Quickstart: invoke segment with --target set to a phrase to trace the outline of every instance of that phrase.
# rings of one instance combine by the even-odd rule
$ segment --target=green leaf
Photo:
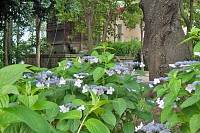
[[[93,91],[89,89],[90,95],[91,93],[92,101],[92,105],[96,105],[99,101],[100,100],[98,96],[95,95]]]
[[[72,102],[72,106],[75,107],[75,106],[86,105],[86,104],[83,100],[79,99],[74,99]]]
[[[161,113],[161,122],[163,123],[169,119],[172,112],[172,107],[166,107],[168,108],[164,108]]]
[[[164,96],[165,98],[164,107],[171,106],[176,99],[177,98],[172,91],[171,93],[169,93]]]
[[[55,132],[55,131],[51,125],[40,115],[33,111],[23,106],[14,106],[6,108],[2,109],[6,112],[7,112],[11,114],[15,117],[21,121],[25,123],[33,130],[38,133],[48,133]]]
[[[80,124],[80,120],[74,119],[73,120],[69,120],[67,123],[68,126],[69,124],[69,128],[71,132],[75,133],[77,131]]]
[[[122,98],[118,98],[113,101],[113,105],[114,109],[119,116],[121,116],[123,114],[127,107],[126,105],[126,101]]]
[[[55,109],[47,109],[46,112],[45,118],[51,123],[56,117],[59,112],[60,112],[59,109],[53,108]]]
[[[178,80],[174,78],[172,79],[171,79],[169,83],[169,87],[172,91],[175,96],[177,96],[180,90],[181,86],[181,80],[180,79]]]
[[[153,115],[151,113],[147,112],[143,112],[138,110],[137,112],[136,110],[136,112],[140,118],[142,118],[146,120],[151,121],[153,120]]]
[[[108,68],[110,68],[116,66],[116,64],[114,63],[109,63],[104,65]]]
[[[100,121],[94,118],[92,118],[88,119],[85,123],[85,125],[90,132],[91,133],[110,133],[110,132],[107,126],[106,126]]]
[[[183,108],[185,108],[194,104],[200,100],[200,97],[196,95],[193,95],[190,97],[182,103],[180,107]]]
[[[171,128],[175,126],[178,122],[178,118],[177,114],[173,112],[172,115],[171,113],[168,119],[169,124],[169,128]]]
[[[41,100],[43,101],[38,101],[30,108],[33,110],[38,110],[51,109],[58,109],[59,107],[56,103],[48,101]]]
[[[66,94],[64,98],[64,104],[67,104],[73,101],[76,97],[75,95],[67,94]]]
[[[65,132],[69,130],[69,126],[65,120],[61,120],[60,122],[59,120],[56,126],[56,129],[58,129],[62,131],[66,131]]]
[[[57,118],[61,120],[66,119],[81,119],[82,115],[82,112],[78,110],[74,110],[64,113],[59,113],[58,117]]]
[[[1,120],[0,118],[0,125],[6,125],[11,123],[20,122],[20,120],[18,118],[7,112],[5,112],[1,115],[0,116]]]
[[[16,65],[12,65],[4,67],[1,69],[0,70],[0,89],[3,86],[12,84],[16,82],[22,75],[25,72],[32,72],[28,69],[26,68],[32,65],[22,64],[14,64]]]
[[[111,125],[114,126],[116,125],[116,118],[114,114],[109,110],[105,110],[105,112],[99,115],[101,116],[101,117],[106,123]]]
[[[103,78],[103,76],[105,72],[104,73],[104,68],[98,67],[94,70],[93,75],[94,82],[98,81],[102,76]]]
[[[23,95],[19,95],[18,97],[19,101],[23,103],[23,104],[29,108],[30,108],[36,103],[38,99],[38,95],[30,96]]]
[[[194,47],[193,51],[196,52],[200,52],[200,41],[198,42],[197,43]]]
[[[128,122],[125,123],[124,122],[122,127],[123,133],[134,133],[135,129],[134,131],[134,125],[132,123]]]
[[[0,108],[8,107],[9,101],[9,96],[6,94],[2,95],[0,95]]]
[[[110,62],[110,60],[112,60],[114,56],[114,54],[110,54],[106,57],[108,58],[108,62]]]
[[[97,51],[93,51],[91,54],[91,56],[98,56],[99,55]]]
[[[112,100],[102,100],[100,101],[93,107],[98,108],[103,105],[113,102]]]
[[[190,120],[189,125],[190,123],[190,129],[192,133],[195,133],[199,130],[200,126],[200,114],[195,114],[195,116],[194,114]]]
[[[14,94],[18,95],[19,93],[17,87],[13,85],[6,85],[1,88],[0,89],[0,94]]]
[[[94,82],[98,81],[104,74],[105,73],[104,70],[106,69],[99,67],[97,67],[93,72],[93,76]]]
[[[4,133],[37,133],[28,126],[24,123],[22,122],[18,122],[20,123],[12,123],[7,127],[6,128],[4,131]]]

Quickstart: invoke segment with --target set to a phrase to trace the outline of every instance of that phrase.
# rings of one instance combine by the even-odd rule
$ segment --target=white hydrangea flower
[[[200,52],[194,52],[194,55],[200,56]]]
[[[73,76],[77,78],[84,78],[84,76],[82,75],[74,74]]]
[[[114,72],[113,70],[104,70],[106,74],[109,74],[107,75],[111,76],[115,73]]]
[[[158,107],[162,109],[164,108],[164,100],[162,98],[162,101],[159,97],[156,101],[156,102],[159,106]]]
[[[115,70],[117,74],[121,74],[121,71],[118,69]]]
[[[149,84],[149,87],[151,88],[155,87],[151,84]]]
[[[105,94],[109,94],[112,95],[115,90],[113,87],[109,87],[109,89],[107,89],[107,93]]]
[[[40,82],[37,82],[36,85],[38,88],[42,88],[43,89],[44,88],[44,84]]]
[[[83,62],[80,57],[78,57],[78,61],[79,63],[83,63]]]
[[[142,61],[140,64],[140,67],[145,67],[145,65]]]
[[[86,84],[83,86],[82,93],[84,93],[88,92],[89,86]]]
[[[140,130],[141,128],[142,130],[143,125],[142,121],[138,127],[135,127],[135,130],[136,132]]]
[[[96,95],[98,91],[97,89],[92,89],[92,90],[94,93]]]
[[[60,112],[64,113],[69,111],[69,108],[68,108],[63,105],[61,105],[60,107],[59,105],[60,111]]]
[[[83,105],[82,105],[75,110],[78,110],[80,111],[85,110],[85,106]]]
[[[97,61],[99,61],[97,57],[90,59],[89,60],[90,64],[97,63],[99,62]]]
[[[160,79],[156,78],[155,77],[153,84],[155,84],[155,85],[159,83],[160,83]]]
[[[175,64],[169,64],[169,67],[176,68]]]
[[[190,70],[186,70],[187,73],[191,72],[193,70],[188,69]]]
[[[66,84],[66,81],[62,76],[59,81],[59,85],[63,85]]]
[[[81,84],[83,81],[79,79],[78,78],[75,82],[74,86],[81,87]]]
[[[195,86],[191,84],[188,84],[187,88],[186,86],[186,90],[190,93],[194,90],[195,90]]]

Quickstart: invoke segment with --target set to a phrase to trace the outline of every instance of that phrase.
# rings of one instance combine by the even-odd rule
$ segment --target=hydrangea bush
[[[41,69],[28,65],[14,65],[5,67],[0,70],[0,122],[0,130],[3,132],[14,132],[16,131],[45,133],[56,132],[69,132],[84,133],[89,132],[94,133],[103,132],[107,133],[112,132],[122,132],[126,133],[135,131],[133,122],[133,118],[138,118],[150,121],[154,120],[151,113],[152,104],[151,99],[144,97],[151,90],[139,77],[143,72],[139,70],[135,70],[136,67],[144,67],[144,63],[135,62],[113,63],[114,54],[107,52],[108,47],[99,47],[95,49],[103,49],[103,52],[99,53],[95,51],[89,56],[80,57],[71,61],[65,60],[59,63],[59,66],[50,70],[45,68]]]

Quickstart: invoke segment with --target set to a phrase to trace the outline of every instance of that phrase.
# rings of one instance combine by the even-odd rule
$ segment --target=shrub
[[[95,133],[102,132],[106,133],[113,132],[134,132],[133,118],[139,118],[152,121],[152,114],[150,113],[152,106],[150,99],[144,97],[150,90],[148,86],[136,77],[140,74],[144,74],[139,70],[131,69],[136,65],[143,66],[143,63],[133,62],[129,62],[117,64],[113,62],[114,54],[108,53],[106,45],[95,48],[104,50],[101,54],[94,50],[91,56],[86,56],[75,59],[72,61],[63,60],[59,66],[50,70],[37,68],[29,65],[23,64],[8,66],[0,69],[0,128],[1,132],[12,132],[16,131],[45,133],[56,132],[88,132]]]
[[[109,47],[111,47],[115,49],[116,50],[111,52],[113,53],[117,56],[124,56],[135,57],[139,57],[141,50],[141,43],[138,38],[135,38],[130,41],[124,42],[111,42],[109,43]]]

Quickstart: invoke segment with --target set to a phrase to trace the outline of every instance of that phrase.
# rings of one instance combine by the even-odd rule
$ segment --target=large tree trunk
[[[39,67],[40,67],[40,57],[41,51],[40,53],[41,49],[40,46],[41,48],[40,38],[40,34],[42,21],[41,18],[37,17],[36,20],[36,66]]]
[[[184,44],[182,45],[178,45],[184,38],[184,33],[179,19],[178,12],[180,1],[181,0],[141,0],[140,2],[140,6],[143,11],[144,15],[145,28],[144,41],[142,49],[142,52],[146,61],[147,65],[149,69],[149,75],[150,75],[149,79],[152,80],[158,77],[165,76],[165,74],[169,69],[169,64],[177,61],[190,60],[191,58],[191,53],[189,49],[188,45]]]

